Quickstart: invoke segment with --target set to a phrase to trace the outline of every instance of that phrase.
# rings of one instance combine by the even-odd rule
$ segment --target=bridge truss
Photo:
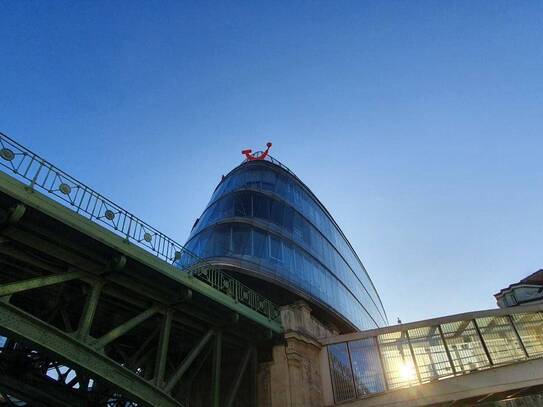
[[[107,406],[254,406],[256,398],[256,368],[259,351],[267,347],[274,335],[281,332],[278,307],[222,271],[197,258],[169,238],[7,137],[0,133],[0,162],[6,173],[0,172],[0,335],[0,388],[4,403],[13,405],[62,406],[102,405]]]

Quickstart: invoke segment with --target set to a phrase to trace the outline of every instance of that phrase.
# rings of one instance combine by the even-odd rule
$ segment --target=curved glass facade
[[[278,166],[266,161],[253,161],[242,164],[225,177],[216,189],[209,204],[192,231],[186,247],[201,257],[209,259],[220,258],[223,263],[231,259],[233,266],[250,269],[252,275],[261,275],[296,293],[301,293],[315,303],[332,311],[350,325],[360,329],[369,329],[386,325],[386,315],[377,293],[363,265],[337,225],[319,201],[297,177]]]

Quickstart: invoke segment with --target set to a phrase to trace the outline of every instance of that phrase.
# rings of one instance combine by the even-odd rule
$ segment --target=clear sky
[[[379,291],[391,323],[399,316],[405,321],[495,307],[493,293],[543,266],[543,3],[538,1],[438,1],[216,2],[100,1],[94,2],[0,1],[0,129],[179,241],[184,242],[196,217],[201,213],[220,177],[242,161],[241,148],[261,149],[268,140],[273,142],[272,154],[295,171],[329,209],[357,251]]]

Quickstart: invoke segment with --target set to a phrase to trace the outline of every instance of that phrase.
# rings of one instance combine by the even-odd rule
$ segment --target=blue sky
[[[379,291],[391,322],[398,316],[407,321],[496,306],[492,293],[542,267],[543,184],[543,3],[535,1],[449,2],[428,1],[230,2],[65,2],[0,2],[0,129],[183,243],[221,176],[242,161],[241,148],[262,148],[268,140],[273,142],[272,154],[295,171],[330,210],[361,257]]]

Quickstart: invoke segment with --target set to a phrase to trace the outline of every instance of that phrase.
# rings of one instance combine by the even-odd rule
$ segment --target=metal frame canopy
[[[0,133],[0,166],[6,173],[0,171],[0,335],[0,370],[10,373],[0,377],[0,391],[4,396],[27,401],[34,405],[125,405],[180,406],[195,398],[206,405],[254,405],[257,348],[282,331],[277,306],[215,266],[200,259],[160,232],[6,136]]]

